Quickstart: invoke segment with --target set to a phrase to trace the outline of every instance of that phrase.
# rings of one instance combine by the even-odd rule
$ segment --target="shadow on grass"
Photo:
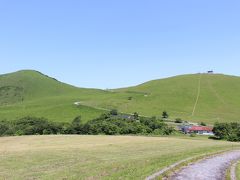
[[[213,136],[211,136],[207,139],[216,140],[220,141],[221,139],[217,137]]]

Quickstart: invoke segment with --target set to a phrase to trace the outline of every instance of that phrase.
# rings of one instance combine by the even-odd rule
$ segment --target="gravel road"
[[[181,170],[168,179],[172,180],[223,180],[225,179],[226,171],[231,165],[231,163],[235,161],[240,159],[240,150],[235,150],[237,151],[233,151],[207,158],[203,160],[201,160],[186,167]]]

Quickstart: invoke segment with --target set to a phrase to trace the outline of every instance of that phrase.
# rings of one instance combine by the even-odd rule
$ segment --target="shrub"
[[[176,118],[175,123],[183,123],[183,120],[180,118]]]
[[[18,132],[17,130],[15,134],[16,136],[20,136],[24,135],[24,132],[22,130],[18,130]]]
[[[128,97],[128,99],[130,102],[133,98],[134,97]]]
[[[168,111],[163,111],[162,116],[163,119],[167,119],[169,116],[167,112]]]
[[[240,123],[216,123],[214,126],[213,131],[216,137],[220,139],[224,139],[230,141],[240,141]]]
[[[201,122],[200,125],[203,126],[207,126],[207,124],[203,122]]]
[[[71,134],[82,134],[82,130],[83,126],[81,118],[81,116],[77,116],[72,122],[72,123],[69,127],[69,132],[71,132]]]
[[[110,112],[110,115],[117,116],[118,114],[118,110],[114,109],[113,108]]]
[[[198,136],[194,133],[191,133],[190,136],[191,137],[195,137]]]
[[[135,120],[138,120],[139,118],[139,114],[136,112],[134,112],[133,116]]]
[[[7,122],[3,121],[0,121],[0,136],[5,135],[5,134],[9,129],[9,124],[8,126]]]

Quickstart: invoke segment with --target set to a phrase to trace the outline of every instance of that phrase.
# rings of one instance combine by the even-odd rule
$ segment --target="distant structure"
[[[79,106],[81,105],[81,102],[74,102],[74,105]]]
[[[192,134],[205,135],[212,136],[214,135],[213,130],[213,129],[214,128],[205,126],[193,125],[182,125],[184,126],[179,126],[179,128],[183,133],[188,134]]]
[[[214,71],[212,69],[211,71],[207,71],[208,74],[214,74]]]

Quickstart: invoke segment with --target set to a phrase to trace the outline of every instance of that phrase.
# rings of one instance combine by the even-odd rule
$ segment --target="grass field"
[[[115,108],[122,112],[129,113],[137,112],[142,115],[147,116],[160,116],[164,110],[168,111],[171,119],[179,118],[194,122],[204,122],[212,124],[216,122],[228,122],[230,121],[239,122],[240,112],[240,78],[238,77],[215,74],[211,75],[205,74],[197,74],[177,76],[170,78],[151,81],[134,87],[104,91],[97,89],[91,89],[79,88],[62,83],[54,79],[35,71],[27,70],[0,76],[0,119],[7,119],[11,120],[17,118],[28,115],[35,116],[42,116],[47,118],[52,121],[63,121],[68,122],[78,115],[82,115],[84,121],[94,118],[105,111],[102,109],[111,109]],[[74,102],[79,102],[83,105],[79,107],[74,105]]]
[[[221,150],[230,149],[234,146],[239,146],[239,144],[220,141],[209,140],[203,137],[192,139],[188,138],[164,137],[149,137],[117,136],[25,136],[21,137],[0,137],[0,179],[16,180],[25,179],[112,179],[142,179],[166,166],[171,164],[179,160],[189,157]]]
[[[237,180],[240,180],[240,163],[239,161],[237,168],[236,175],[237,173]]]
[[[75,117],[80,115],[82,116],[82,120],[86,122],[86,121],[91,120],[97,117],[101,114],[105,112],[106,111],[96,109],[94,108],[81,105],[79,106],[74,105],[74,98],[70,97],[51,97],[53,98],[40,99],[38,100],[28,101],[21,103],[5,106],[0,106],[0,120],[7,119],[13,120],[17,118],[21,118],[27,116],[43,117],[47,118],[51,121],[60,122],[71,122]]]

